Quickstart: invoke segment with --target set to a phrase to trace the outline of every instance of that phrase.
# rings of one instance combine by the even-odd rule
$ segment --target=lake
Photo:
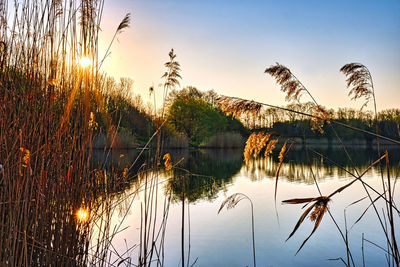
[[[279,166],[279,148],[270,157],[253,159],[246,165],[243,160],[243,151],[239,149],[227,150],[167,150],[175,167],[171,170],[145,171],[145,159],[152,157],[147,152],[129,171],[131,179],[110,195],[110,212],[104,220],[111,218],[110,232],[115,234],[109,244],[109,263],[124,265],[141,263],[151,261],[152,265],[181,266],[183,253],[186,266],[253,266],[251,199],[254,210],[254,238],[256,262],[258,266],[342,266],[340,258],[347,262],[346,246],[335,222],[346,237],[346,228],[352,260],[356,266],[377,266],[387,265],[385,250],[387,245],[383,231],[374,209],[370,207],[360,221],[353,225],[371,203],[362,184],[358,181],[340,193],[333,196],[328,206],[334,221],[327,212],[316,231],[296,256],[297,251],[314,227],[314,223],[307,217],[292,237],[286,241],[303,212],[303,204],[281,204],[285,199],[316,197],[320,196],[316,183],[324,196],[355,179],[342,168],[354,172],[355,168],[361,173],[378,158],[376,150],[361,148],[348,149],[352,162],[340,148],[313,148],[331,160],[324,159],[312,152],[308,153],[300,146],[292,148],[283,161],[279,174],[276,202],[274,198],[276,173]],[[138,150],[114,150],[107,157],[110,169],[117,171],[127,170],[137,158]],[[382,193],[381,170],[376,166],[363,175],[363,181]],[[392,186],[398,173],[399,149],[389,149],[391,182]],[[243,199],[233,208],[218,210],[225,199],[235,193],[241,193],[248,197]],[[386,202],[380,199],[375,202],[377,211],[381,214]],[[103,151],[94,151],[94,158],[101,162],[104,157]],[[395,203],[399,201],[399,186],[394,189]],[[182,250],[182,214],[184,219],[184,245]],[[378,195],[369,188],[370,198],[375,199]],[[399,216],[395,216],[395,225],[399,225]],[[99,231],[95,231],[93,240],[99,235]],[[382,176],[387,179],[386,169]]]

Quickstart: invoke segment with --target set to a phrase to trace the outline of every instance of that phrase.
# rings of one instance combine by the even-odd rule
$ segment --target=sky
[[[345,83],[345,76],[338,71],[343,65],[353,62],[359,62],[367,66],[373,75],[378,109],[393,108],[400,108],[400,1],[349,1],[274,1],[204,0],[200,1],[188,0],[106,0],[103,17],[100,49],[105,50],[124,15],[129,11],[132,16],[131,26],[118,36],[118,40],[113,45],[111,54],[106,60],[102,70],[116,78],[129,77],[134,80],[133,92],[137,94],[141,94],[145,101],[149,99],[148,88],[154,84],[159,104],[162,98],[161,77],[165,70],[164,63],[168,61],[168,53],[173,47],[177,55],[177,60],[181,65],[182,87],[191,85],[201,90],[214,90],[219,94],[240,97],[277,105],[285,105],[285,95],[272,77],[264,73],[266,68],[278,62],[288,67],[310,91],[320,104],[330,108],[347,107],[360,108],[364,102],[350,100]],[[304,96],[301,100],[305,102],[311,100]]]

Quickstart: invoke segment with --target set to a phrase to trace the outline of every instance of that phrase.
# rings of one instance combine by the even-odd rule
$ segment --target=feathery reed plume
[[[166,66],[166,70],[164,73],[160,78],[165,79],[163,86],[164,86],[163,99],[162,113],[161,116],[163,119],[166,105],[166,99],[168,95],[168,91],[173,89],[178,86],[179,88],[180,84],[179,79],[182,79],[180,72],[181,70],[179,62],[176,61],[176,55],[173,48],[172,48],[169,53],[169,58],[170,60],[168,62],[164,63],[165,68]]]
[[[163,102],[161,114],[161,122],[164,123],[164,114],[166,106],[166,99],[169,90],[171,90],[180,85],[179,79],[182,79],[180,72],[181,70],[179,62],[176,61],[176,55],[173,48],[169,51],[169,61],[164,64],[166,70],[161,78],[165,80],[163,86],[164,86],[163,97]],[[159,119],[157,117],[157,149],[156,154],[157,162],[159,159],[161,144],[161,133],[159,130],[158,123]]]
[[[289,68],[286,67],[278,63],[276,63],[277,64],[271,66],[265,70],[265,73],[269,74],[276,79],[276,82],[281,85],[281,90],[286,93],[286,100],[289,101],[297,101],[299,100],[301,96],[301,91],[306,90],[304,87],[299,81],[292,73]]]
[[[247,198],[244,194],[240,193],[235,193],[230,196],[223,201],[218,211],[218,215],[225,206],[227,210],[237,207],[235,206],[242,200],[246,198]]]
[[[182,79],[180,72],[181,70],[179,62],[176,61],[176,55],[173,48],[172,48],[169,53],[168,55],[170,60],[168,62],[164,63],[165,68],[166,66],[166,70],[164,73],[160,78],[165,79],[163,85],[164,89],[163,96],[163,104],[162,108],[161,117],[163,119],[166,106],[166,99],[170,90],[174,89],[178,86],[179,88],[180,84],[179,79]]]
[[[265,151],[264,154],[265,157],[268,157],[272,152],[275,148],[278,141],[278,139],[274,139],[272,140],[268,143]]]
[[[180,84],[179,79],[183,79],[182,78],[179,72],[181,71],[180,66],[180,64],[175,60],[176,56],[176,55],[173,48],[169,53],[170,61],[169,61],[164,64],[167,69],[161,78],[165,78],[164,87],[167,88],[172,88],[176,86],[180,86]]]
[[[351,98],[355,100],[364,97],[365,101],[361,108],[366,106],[373,95],[374,94],[373,90],[373,86],[372,77],[367,67],[360,63],[350,63],[343,66],[340,70],[343,73],[347,76],[347,87],[351,89],[348,95],[353,97]]]
[[[269,133],[259,133],[258,142],[254,149],[254,157],[257,157],[260,153],[261,151],[265,146],[269,139],[271,134]]]
[[[117,33],[121,33],[124,29],[129,27],[130,26],[131,16],[130,18],[131,14],[129,13],[127,13],[119,25],[117,29]]]
[[[221,110],[228,115],[232,115],[238,118],[243,114],[250,114],[255,115],[259,113],[261,109],[262,105],[260,103],[248,100],[232,97],[224,96],[222,96],[218,98],[216,100],[217,104],[218,103]]]
[[[168,153],[163,156],[163,157],[165,168],[167,171],[172,169],[173,165],[172,166],[171,158],[169,153]]]
[[[123,32],[123,30],[129,27],[131,22],[131,14],[129,13],[127,13],[120,23],[116,30],[110,43],[105,53],[103,58],[100,62],[99,67],[100,68],[105,59],[109,54],[111,47],[115,39],[118,34]]]
[[[304,208],[311,203],[315,202],[303,212],[293,230],[287,239],[287,240],[291,238],[297,230],[309,213],[313,210],[313,211],[310,215],[310,220],[315,222],[314,227],[312,231],[309,236],[305,239],[300,247],[297,251],[296,254],[300,251],[305,244],[317,229],[326,211],[328,211],[328,203],[333,196],[341,192],[359,180],[374,166],[386,157],[384,155],[370,165],[357,177],[352,181],[337,189],[330,194],[326,196],[322,196],[313,198],[300,198],[290,199],[282,201],[283,204],[298,204],[307,203],[301,208]]]
[[[330,197],[326,196],[319,197],[313,198],[291,199],[282,201],[282,203],[287,204],[297,204],[306,203],[303,208],[309,204],[314,202],[311,206],[306,209],[300,217],[293,230],[290,234],[286,241],[291,238],[298,229],[309,213],[311,212],[309,217],[311,221],[315,222],[313,229],[309,236],[305,239],[300,247],[297,251],[296,254],[300,251],[305,244],[317,229],[320,224],[324,215],[328,208],[328,202],[330,201]]]
[[[278,157],[279,159],[280,164],[282,162],[283,162],[284,155],[286,151],[286,145],[287,141],[285,141],[283,146],[282,147]]]
[[[311,114],[313,115],[310,121],[310,125],[312,130],[320,132],[322,135],[324,132],[323,127],[325,122],[330,123],[331,116],[322,106],[318,105],[312,105],[311,110]]]
[[[21,147],[20,146],[20,150],[22,157],[22,167],[27,168],[30,162],[30,151],[28,149]]]
[[[269,139],[271,134],[269,133],[259,132],[257,133],[252,133],[249,137],[246,142],[246,145],[243,153],[246,164],[248,164],[250,160],[251,156],[257,157],[265,146]]]

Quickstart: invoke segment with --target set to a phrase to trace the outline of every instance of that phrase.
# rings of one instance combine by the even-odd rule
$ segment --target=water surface
[[[113,253],[112,259],[117,260],[121,255],[136,264],[140,253],[141,228],[143,232],[144,204],[145,198],[149,206],[149,187],[144,187],[143,183],[150,183],[150,177],[157,177],[157,191],[154,191],[152,205],[157,205],[156,226],[160,225],[166,200],[169,195],[171,202],[167,218],[163,245],[165,266],[177,266],[181,264],[182,195],[184,198],[184,240],[185,264],[197,266],[253,266],[251,215],[250,203],[247,199],[241,200],[233,209],[224,209],[218,214],[222,202],[229,196],[235,193],[243,193],[252,200],[254,207],[256,259],[258,266],[339,266],[341,262],[329,259],[343,258],[346,262],[346,247],[331,217],[326,213],[318,229],[299,253],[295,255],[302,242],[311,232],[314,224],[307,218],[292,238],[285,242],[303,211],[302,205],[281,205],[282,200],[293,198],[318,197],[317,183],[323,195],[327,195],[350,181],[354,178],[337,165],[353,172],[357,169],[360,173],[378,158],[376,151],[364,149],[349,149],[351,162],[344,152],[338,149],[315,149],[332,160],[331,162],[312,153],[305,153],[301,147],[294,147],[284,160],[279,177],[276,203],[274,197],[275,177],[279,164],[277,152],[267,158],[254,159],[248,165],[244,164],[241,150],[207,150],[193,151],[185,150],[169,151],[173,162],[183,161],[174,170],[148,174],[147,180],[143,178],[135,180],[115,194],[112,199],[117,203],[112,219],[112,225],[124,230],[117,234],[112,241]],[[386,245],[382,229],[373,208],[369,209],[362,219],[352,228],[354,223],[368,206],[369,200],[365,199],[351,206],[349,204],[366,196],[365,190],[360,182],[356,182],[353,186],[334,196],[329,204],[329,209],[340,228],[345,231],[344,215],[346,215],[350,247],[354,261],[357,266],[362,265],[362,246],[364,250],[365,262],[367,266],[378,266],[387,265],[384,252],[370,243],[362,241],[362,234],[367,239],[385,248]],[[110,158],[113,165],[121,169],[131,165],[138,155],[135,151],[114,151]],[[382,189],[380,170],[376,167],[369,171],[362,179],[381,193]],[[389,152],[392,165],[390,171],[391,177],[396,177],[400,152],[392,148]],[[384,207],[382,200],[375,202],[379,211]],[[399,190],[395,189],[395,201],[399,201]],[[377,195],[369,189],[371,196],[374,200]],[[144,162],[136,163],[137,168]]]

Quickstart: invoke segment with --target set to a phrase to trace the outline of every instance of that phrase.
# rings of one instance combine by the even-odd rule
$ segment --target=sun
[[[91,66],[92,64],[91,60],[86,56],[82,57],[79,61],[79,65],[80,63],[81,67],[86,68]]]
[[[89,216],[89,215],[88,211],[83,208],[79,208],[79,209],[76,213],[76,215],[77,219],[81,222],[86,222],[88,220]]]

